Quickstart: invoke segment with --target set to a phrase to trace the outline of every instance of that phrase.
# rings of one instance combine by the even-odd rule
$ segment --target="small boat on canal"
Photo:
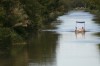
[[[76,21],[76,25],[75,30],[76,33],[80,33],[85,32],[85,22],[82,22]]]

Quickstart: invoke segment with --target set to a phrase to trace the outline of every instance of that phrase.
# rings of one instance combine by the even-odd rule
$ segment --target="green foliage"
[[[0,44],[2,41],[5,45],[5,43],[11,44],[16,43],[23,43],[24,41],[24,39],[18,34],[13,30],[10,28],[0,28]]]
[[[64,12],[74,8],[80,7],[79,8],[83,7],[89,9],[87,10],[92,10],[94,12],[99,12],[100,10],[100,1],[98,0],[0,0],[0,27],[1,29],[5,28],[11,29],[12,30],[8,30],[8,32],[11,31],[12,32],[15,31],[14,34],[16,33],[16,36],[18,36],[17,34],[21,35],[20,36],[25,38],[29,33],[30,32],[33,30],[37,30],[45,28],[46,26],[51,24],[53,20],[54,21],[57,17],[57,16],[63,14]],[[7,31],[4,29],[4,33],[5,32]],[[1,35],[2,35],[3,34],[1,31]],[[6,34],[8,34],[9,36],[9,33]],[[0,36],[1,38],[2,36]],[[11,34],[13,33],[10,33]]]

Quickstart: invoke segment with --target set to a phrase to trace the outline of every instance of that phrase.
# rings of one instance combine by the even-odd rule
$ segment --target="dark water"
[[[12,45],[8,47],[10,48],[5,48],[6,45],[1,45],[0,50],[0,66],[100,66],[100,36],[96,34],[100,32],[100,26],[93,21],[92,20],[95,16],[89,13],[90,12],[78,11],[69,11],[71,12],[64,14],[66,15],[60,16],[56,19],[61,21],[61,23],[57,25],[55,25],[57,29],[50,29],[44,30],[38,33],[33,35],[26,41],[27,43],[27,45]],[[75,34],[75,32],[73,32],[75,28],[76,21],[85,21],[86,23],[86,30],[89,32]]]

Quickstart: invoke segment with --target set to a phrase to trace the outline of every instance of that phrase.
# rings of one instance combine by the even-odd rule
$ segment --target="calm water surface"
[[[100,32],[100,27],[99,25],[94,23],[94,21],[92,21],[95,16],[89,13],[90,12],[78,11],[69,11],[71,12],[64,14],[66,15],[60,16],[56,19],[62,22],[59,23],[61,24],[56,25],[56,29],[50,29],[44,30],[36,34],[32,35],[33,36],[26,41],[28,44],[24,46],[18,45],[10,46],[10,49],[1,48],[0,51],[0,66],[100,66],[100,37],[94,34]],[[89,32],[75,34],[75,32],[73,32],[75,29],[76,21],[85,21],[86,23],[86,31],[88,31]]]

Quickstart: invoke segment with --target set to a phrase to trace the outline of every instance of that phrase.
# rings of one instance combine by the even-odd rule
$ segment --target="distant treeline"
[[[74,8],[81,7],[86,8],[92,10],[98,10],[99,12],[100,8],[100,1],[98,0],[0,0],[0,32],[1,30],[3,31],[1,32],[0,33],[0,36],[5,35],[5,36],[9,34],[10,37],[12,33],[13,34],[14,34],[13,36],[17,35],[17,36],[19,35],[24,36],[28,34],[28,32],[32,32],[34,30],[38,30],[46,27],[52,23],[52,21],[54,21],[57,17],[57,16],[61,15],[65,12]],[[4,33],[5,32],[7,33]]]

